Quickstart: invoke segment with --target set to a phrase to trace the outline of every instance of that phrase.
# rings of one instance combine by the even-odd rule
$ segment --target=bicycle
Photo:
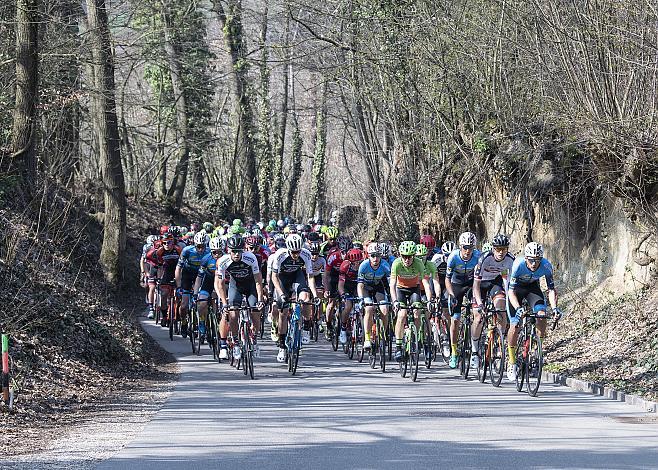
[[[450,327],[448,322],[442,312],[442,303],[441,299],[435,299],[434,301],[428,302],[427,306],[430,316],[429,320],[430,328],[430,333],[432,337],[432,345],[435,357],[441,356],[446,366],[449,362],[451,353],[450,346]]]
[[[347,319],[346,330],[347,341],[343,346],[344,353],[348,355],[349,359],[353,359],[355,351],[357,352],[359,362],[363,361],[364,352],[363,347],[364,338],[363,323],[363,317],[361,313],[361,307],[359,302],[358,304],[358,297],[347,296],[343,298],[341,305],[346,301],[352,301],[353,307]]]
[[[406,314],[403,338],[402,353],[402,357],[400,363],[400,374],[403,378],[406,377],[407,371],[409,369],[411,379],[415,382],[417,379],[417,375],[419,366],[420,352],[420,341],[418,331],[415,322],[415,312],[421,308],[415,305],[407,307],[400,307],[399,310],[406,309]]]
[[[242,351],[240,359],[237,362],[236,369],[242,368],[245,376],[249,375],[251,379],[254,379],[254,366],[253,362],[255,337],[252,323],[251,312],[259,310],[258,308],[248,306],[244,300],[242,306],[238,307],[230,307],[226,309],[228,312],[233,311],[238,312],[239,315],[238,344]]]
[[[322,296],[318,293],[318,302],[314,303],[314,304],[311,322],[310,337],[314,342],[318,341],[320,333],[320,329],[322,321],[322,317],[324,312],[323,305],[324,307],[324,303],[322,300]],[[322,289],[319,289],[319,292],[322,292]]]
[[[472,352],[471,339],[471,326],[472,322],[471,313],[471,308],[470,299],[462,307],[461,321],[458,339],[459,363],[460,375],[467,381],[470,368],[470,361]],[[470,295],[465,295],[465,299],[470,297]]]
[[[220,362],[219,355],[220,350],[219,337],[219,320],[218,315],[221,315],[220,311],[218,308],[217,301],[213,299],[208,299],[207,326],[207,341],[213,353],[213,359]]]
[[[169,332],[169,336],[171,341],[173,341],[175,335],[180,334],[180,319],[178,314],[179,310],[180,298],[172,287],[170,290],[168,299],[167,308],[167,321]]]
[[[375,369],[377,363],[377,359],[379,356],[379,364],[381,372],[384,373],[386,368],[386,361],[388,341],[387,334],[388,328],[384,326],[381,308],[384,306],[390,306],[392,303],[385,301],[380,301],[382,302],[363,303],[363,309],[373,306],[376,307],[374,320],[371,333],[371,346],[369,354],[369,363],[371,368]]]
[[[308,302],[297,300],[291,300],[288,305],[290,312],[288,320],[288,328],[285,341],[287,351],[286,356],[286,361],[288,364],[288,370],[292,376],[296,374],[302,344],[301,339],[302,322],[301,313],[301,309],[303,305],[314,305],[314,302]]]
[[[193,354],[200,355],[201,338],[198,330],[199,324],[199,316],[197,306],[192,296],[192,291],[183,291],[183,295],[188,295],[188,305],[186,322],[187,324],[187,334],[189,337]]]
[[[477,371],[478,380],[482,383],[486,380],[487,372],[494,388],[500,386],[505,369],[505,336],[497,322],[499,315],[506,315],[506,310],[496,310],[491,299],[487,299],[481,321],[484,322],[486,328],[482,329],[480,337],[478,355],[480,359]]]
[[[536,325],[537,319],[550,319],[554,318],[553,314],[547,312],[542,315],[536,313],[529,310],[529,306],[524,301],[524,312],[521,319],[521,331],[518,337],[516,355],[516,363],[518,367],[518,371],[516,377],[516,387],[517,391],[521,392],[525,381],[528,394],[533,397],[537,395],[541,381],[541,377],[543,369],[543,357],[542,340],[538,332]],[[552,325],[551,330],[555,329],[560,318],[556,316]]]

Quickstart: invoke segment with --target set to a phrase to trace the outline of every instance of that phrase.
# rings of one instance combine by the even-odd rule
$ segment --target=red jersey
[[[341,263],[344,261],[343,254],[338,248],[329,252],[327,256],[327,271],[333,276],[338,276],[340,271]]]
[[[344,260],[340,265],[339,272],[340,272],[339,276],[339,280],[347,282],[356,282],[358,275],[358,269],[355,270],[352,266],[352,262],[348,260]]]

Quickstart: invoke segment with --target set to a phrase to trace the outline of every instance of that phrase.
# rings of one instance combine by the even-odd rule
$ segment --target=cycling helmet
[[[369,244],[368,243],[367,249],[366,251],[369,256],[374,254],[377,255],[381,255],[381,252],[380,245],[374,242],[373,242]]]
[[[204,232],[200,232],[194,235],[194,244],[197,245],[205,245],[208,243],[209,239],[208,235]]]
[[[490,252],[493,247],[494,246],[490,243],[488,242],[485,242],[482,247],[482,251],[485,252]]]
[[[346,259],[351,262],[362,261],[363,259],[363,253],[361,249],[355,248],[353,248],[348,251],[347,250]]]
[[[243,224],[243,222],[238,218],[237,218],[232,221],[232,225],[236,226],[242,226]]]
[[[233,235],[239,234],[243,232],[244,231],[244,227],[234,225],[230,227],[228,231],[228,234]]]
[[[421,257],[426,257],[428,253],[428,248],[424,244],[420,244],[420,243],[416,245],[416,256]]]
[[[337,238],[337,244],[338,246],[341,251],[345,251],[349,250],[352,246],[352,242],[351,241],[347,236],[342,236],[342,235]]]
[[[476,235],[471,232],[465,232],[460,235],[459,239],[459,243],[460,247],[462,246],[475,245],[477,241]]]
[[[189,231],[187,227],[183,226],[179,227],[179,228],[182,234],[186,235]]]
[[[390,257],[391,255],[391,246],[387,243],[380,243],[379,246],[380,251],[383,257]]]
[[[320,235],[316,232],[309,232],[307,236],[307,240],[310,242],[318,242],[321,240]]]
[[[232,250],[243,250],[245,246],[245,243],[244,238],[238,235],[234,235],[230,237],[229,237],[227,241],[227,248],[228,248]]]
[[[331,226],[327,226],[329,227],[326,227],[325,232],[324,232],[328,239],[334,239],[338,238],[339,234],[339,230],[335,227]]]
[[[257,229],[263,230],[265,228],[265,224],[261,221],[260,221],[255,225],[259,228]]]
[[[503,234],[499,234],[495,236],[494,237],[492,241],[492,246],[495,247],[509,247],[510,243],[510,238]]]
[[[455,242],[451,241],[447,241],[441,246],[441,250],[444,255],[448,255],[457,248]]]
[[[179,230],[178,227],[174,226],[169,229],[169,233],[175,238],[179,238],[181,235]]]
[[[363,250],[364,247],[362,242],[358,240],[354,240],[352,243],[353,248],[356,248],[360,250]]]
[[[310,253],[316,255],[320,253],[320,245],[319,241],[314,241],[308,244]]]
[[[287,247],[289,251],[301,251],[301,250],[303,246],[303,240],[301,236],[297,234],[290,234],[286,239],[286,247]]]
[[[157,242],[158,236],[154,235],[149,235],[146,240],[146,244],[148,245],[152,245],[156,240]]]
[[[218,236],[214,238],[210,239],[209,246],[210,250],[221,250],[223,249],[221,240]]]
[[[276,224],[280,229],[284,228],[286,224],[285,223],[282,219],[278,220],[277,224]]]
[[[162,225],[160,228],[160,235],[165,235],[169,230],[169,226],[165,225]]]
[[[275,239],[274,245],[276,249],[286,248],[286,243],[285,238],[277,238],[279,239]]]
[[[301,224],[297,224],[296,227],[295,226],[297,232],[303,232],[305,228],[305,226]]]
[[[427,234],[422,236],[421,236],[419,241],[421,245],[424,245],[428,250],[432,250],[436,246],[436,242],[433,236],[431,235]]]
[[[199,224],[197,223],[192,223],[190,226],[190,231],[198,232],[199,230]]]
[[[525,246],[524,253],[524,257],[532,257],[539,258],[543,257],[544,252],[542,245],[536,242],[530,242]]]
[[[214,227],[214,225],[210,222],[204,222],[203,225],[203,230],[207,233],[209,233],[213,231]]]
[[[416,253],[416,243],[412,241],[404,241],[399,245],[398,249],[401,256],[414,256]]]
[[[251,235],[245,238],[245,245],[248,246],[252,247],[260,245],[259,238],[259,237],[255,235]]]

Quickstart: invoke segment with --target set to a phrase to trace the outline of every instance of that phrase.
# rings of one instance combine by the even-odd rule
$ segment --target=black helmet
[[[321,239],[320,235],[316,232],[309,232],[306,238],[310,242],[319,242]]]
[[[312,241],[309,245],[308,244],[310,253],[315,255],[320,253],[320,243],[317,241],[313,242]]]
[[[285,248],[286,246],[285,238],[279,238],[277,239],[276,239],[274,244],[276,249]]]
[[[497,234],[499,235],[494,236],[492,242],[492,246],[495,247],[508,247],[510,244],[510,240],[507,236],[502,234]]]
[[[245,242],[243,238],[239,235],[234,235],[227,239],[227,248],[233,250],[243,250],[245,246]]]

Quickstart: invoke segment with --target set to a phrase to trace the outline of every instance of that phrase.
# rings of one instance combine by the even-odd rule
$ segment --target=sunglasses
[[[242,254],[244,250],[232,249],[230,252],[233,254]]]
[[[211,250],[211,254],[214,255],[220,255],[222,254],[221,250]]]
[[[474,249],[474,245],[462,245],[461,248],[465,250],[472,250]]]
[[[498,253],[508,251],[508,247],[503,246],[501,247],[493,247],[493,250]]]
[[[292,251],[291,249],[290,254],[295,255],[301,254],[300,253],[301,251],[300,250]]]
[[[198,244],[196,245],[195,245],[197,249],[202,250],[206,248],[206,245],[204,244]]]
[[[371,258],[377,258],[381,257],[381,254],[377,253],[372,253],[368,256]]]
[[[167,245],[174,244],[174,241],[172,240],[166,240],[163,242]]]
[[[526,261],[531,264],[536,264],[540,263],[542,258],[526,258]]]
[[[406,259],[410,259],[414,258],[415,255],[401,255],[401,258]]]

